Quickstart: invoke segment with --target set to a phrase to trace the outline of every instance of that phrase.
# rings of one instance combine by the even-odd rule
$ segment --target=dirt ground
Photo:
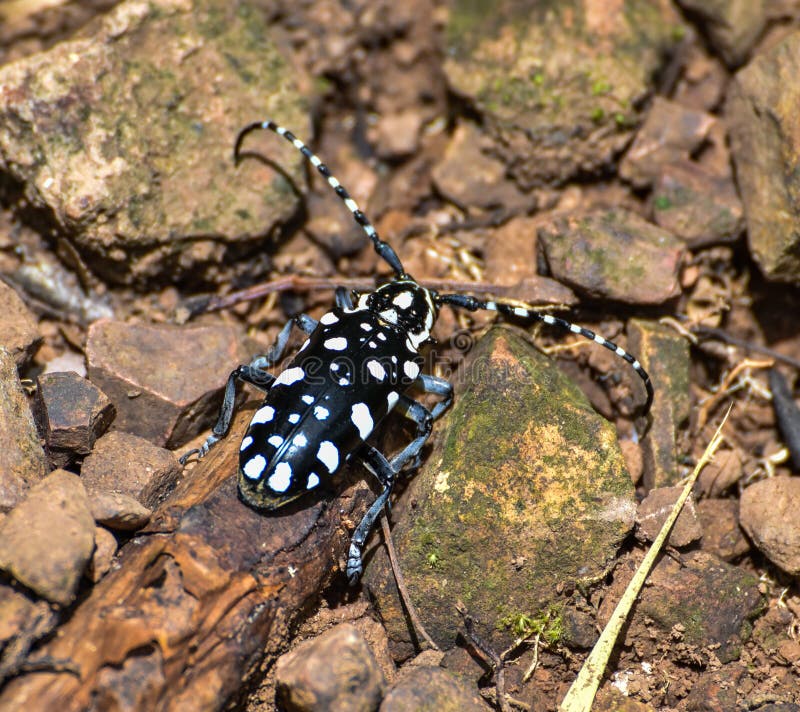
[[[800,66],[800,6],[793,2],[566,2],[383,2],[123,3],[0,1],[0,301],[3,305],[0,518],[0,709],[246,709],[423,709],[556,709],[724,413],[733,405],[720,454],[706,468],[618,644],[595,710],[800,710],[800,413],[794,400],[800,360],[800,265],[796,64]],[[632,353],[652,379],[656,400],[646,415],[643,379],[618,355],[573,335],[512,319],[515,331],[488,331],[497,313],[441,308],[427,369],[455,382],[456,404],[434,430],[414,481],[402,481],[391,515],[398,556],[423,622],[441,651],[430,651],[400,603],[386,553],[373,539],[361,587],[350,589],[341,570],[350,536],[373,495],[355,467],[330,497],[266,518],[238,502],[233,477],[251,403],[210,455],[184,470],[175,457],[201,444],[214,423],[227,373],[269,347],[287,319],[303,311],[318,320],[332,305],[337,284],[364,291],[392,276],[346,208],[296,150],[265,131],[247,135],[237,166],[230,158],[239,129],[274,114],[322,157],[420,283],[438,290],[534,306],[595,331]],[[414,433],[398,417],[382,435],[381,449],[394,452]],[[484,391],[465,377],[477,362],[505,369]],[[457,602],[465,602],[488,651],[469,639]],[[504,698],[499,700],[491,655],[504,652]]]

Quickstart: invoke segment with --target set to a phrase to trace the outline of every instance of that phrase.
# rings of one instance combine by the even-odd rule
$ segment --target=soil
[[[800,273],[792,240],[769,248],[790,257],[772,259],[754,239],[748,198],[761,190],[756,178],[740,184],[747,160],[731,154],[731,141],[741,152],[745,89],[734,78],[800,30],[800,9],[791,2],[765,2],[757,19],[733,15],[733,26],[758,24],[760,32],[720,33],[722,20],[683,3],[653,3],[665,26],[643,32],[623,99],[597,79],[574,110],[567,85],[547,123],[535,124],[528,96],[507,95],[470,63],[453,68],[464,52],[505,77],[508,36],[475,50],[480,22],[454,27],[455,9],[430,0],[399,2],[324,2],[252,3],[293,81],[285,105],[310,117],[296,130],[325,160],[419,281],[449,290],[532,302],[613,339],[638,356],[653,378],[657,398],[649,421],[640,416],[644,393],[636,374],[611,353],[546,332],[535,337],[616,429],[631,482],[624,482],[632,510],[653,491],[671,492],[697,461],[726,410],[733,405],[722,451],[700,478],[691,511],[644,593],[598,697],[597,709],[708,710],[800,710],[800,577],[798,412],[793,401],[800,365]],[[162,594],[130,605],[157,606],[225,628],[203,652],[225,639],[225,660],[240,666],[214,676],[211,662],[196,674],[210,709],[268,710],[291,698],[274,662],[279,655],[341,624],[369,627],[372,708],[421,648],[413,636],[371,627],[383,607],[380,572],[355,594],[336,572],[347,544],[346,524],[357,521],[370,493],[364,484],[346,489],[341,507],[315,503],[291,546],[310,548],[309,564],[298,568],[278,551],[271,576],[261,548],[239,554],[225,549],[241,532],[222,530],[218,516],[249,516],[215,466],[234,468],[235,449],[181,477],[173,456],[201,443],[212,424],[227,372],[249,353],[265,353],[288,317],[302,311],[318,319],[330,306],[337,283],[368,285],[390,273],[320,176],[298,172],[296,157],[267,138],[246,150],[291,161],[286,183],[271,185],[277,171],[269,162],[254,159],[240,185],[219,174],[235,168],[214,154],[206,164],[218,183],[195,176],[185,194],[235,187],[242,196],[210,204],[230,218],[210,227],[186,206],[184,221],[144,234],[119,217],[136,193],[118,195],[95,213],[75,205],[67,189],[54,200],[41,198],[38,173],[1,140],[0,273],[22,299],[27,315],[7,310],[16,335],[3,337],[16,363],[48,460],[32,454],[0,499],[6,523],[27,499],[47,500],[44,471],[54,470],[66,505],[29,521],[45,533],[51,520],[72,528],[71,506],[82,523],[76,575],[34,552],[65,584],[23,574],[7,543],[27,539],[25,523],[14,521],[0,550],[4,589],[0,631],[8,708],[45,692],[47,674],[30,673],[25,664],[44,650],[59,665],[72,654],[46,647],[104,615],[111,599],[92,598],[106,576],[130,566],[124,596],[159,579]],[[657,497],[639,510],[639,529],[613,547],[613,561],[592,561],[590,578],[554,573],[550,599],[537,598],[546,612],[559,603],[560,633],[506,611],[504,630],[486,620],[491,645],[527,638],[506,670],[505,689],[513,709],[556,710],[653,535],[652,521],[666,505]],[[203,657],[193,649],[170,665],[181,635],[130,628],[130,645],[73,658],[91,669],[74,709],[166,709],[181,696],[166,688]],[[0,2],[0,63],[22,62],[75,37],[95,37],[109,2],[31,3]],[[437,369],[454,371],[497,315],[442,310],[435,332]],[[468,644],[452,599],[452,629],[441,665],[496,709],[495,689],[485,656]],[[81,419],[43,394],[63,388],[45,374],[77,369],[83,377]],[[265,282],[276,288],[218,311],[196,306],[210,295],[229,295]],[[283,551],[280,528],[252,517],[240,528]],[[567,68],[591,43],[584,37],[557,48]],[[612,32],[589,62],[632,47]],[[235,632],[255,619],[266,648],[240,641]],[[109,398],[117,410],[111,428],[148,442],[108,442]],[[259,620],[284,585],[290,612]],[[130,483],[111,503],[100,497],[117,471]],[[436,460],[449,420],[433,438],[421,476]],[[530,15],[535,37],[554,34],[548,17]],[[422,506],[410,487],[393,518]],[[261,116],[232,117],[219,108],[220,124],[243,126]],[[615,3],[598,2],[593,11],[613,24]],[[199,475],[220,478],[198,494],[190,488]],[[790,193],[793,171],[775,162],[763,170],[785,172]],[[182,380],[184,364],[195,359],[199,375]],[[387,447],[403,440],[400,426],[387,435]],[[415,686],[425,688],[424,665],[414,672]],[[457,29],[470,39],[447,50]],[[202,532],[201,520],[220,527],[213,537]],[[129,681],[158,680],[147,693]],[[163,533],[170,543],[143,553]],[[157,469],[152,479],[138,480],[145,466]],[[245,225],[255,213],[269,224]],[[272,186],[262,205],[258,185]],[[789,383],[777,388],[773,368]],[[177,135],[159,136],[161,150]],[[511,16],[526,4],[509,2]]]

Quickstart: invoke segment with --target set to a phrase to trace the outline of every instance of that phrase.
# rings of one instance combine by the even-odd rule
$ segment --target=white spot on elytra
[[[242,451],[249,447],[252,443],[253,442],[253,438],[251,436],[247,435],[248,436],[244,437],[241,443],[240,447],[240,451]]]
[[[273,385],[273,386],[286,385],[290,385],[303,379],[306,375],[302,367],[294,367],[285,370],[278,376]]]
[[[386,341],[388,339],[387,338],[385,334],[386,333],[380,332],[377,334],[377,338],[382,341]]]
[[[364,322],[360,324],[361,329],[365,331],[371,331],[373,327],[368,323]]]
[[[339,452],[335,445],[330,441],[321,441],[318,451],[317,457],[327,468],[330,473],[333,473],[337,468],[339,464]]]
[[[292,424],[296,424],[300,419],[300,415],[296,413],[293,413],[288,416],[288,422]]]
[[[396,309],[388,309],[380,312],[380,316],[386,321],[392,324],[397,324],[398,320],[398,315]]]
[[[332,312],[328,312],[320,318],[320,323],[324,325],[329,325],[337,323],[340,319]]]
[[[312,472],[308,475],[307,485],[306,489],[312,489],[318,485],[320,481],[319,477],[316,473]]]
[[[382,382],[386,377],[386,372],[384,367],[376,360],[372,359],[372,360],[367,361],[366,366],[368,370],[377,380]]]
[[[365,403],[355,403],[351,409],[351,420],[359,432],[361,438],[366,439],[372,431],[374,425],[373,420],[368,407]]]
[[[311,405],[314,401],[314,397],[308,394],[301,396],[301,400],[305,403]]]
[[[284,440],[280,435],[273,435],[268,438],[267,442],[275,448],[279,448],[283,444]]]
[[[244,467],[242,469],[243,474],[250,479],[258,479],[266,466],[266,459],[261,455],[256,455],[245,463]]]
[[[396,404],[399,398],[399,394],[395,391],[391,391],[387,396],[388,409],[391,411]]]
[[[251,425],[265,423],[269,422],[273,419],[274,415],[274,408],[270,406],[264,406],[255,413],[251,422]]]
[[[328,339],[324,341],[323,346],[327,349],[337,351],[344,351],[347,347],[347,342],[346,338],[342,337],[334,337]]]
[[[302,447],[306,446],[308,441],[306,436],[301,433],[294,436],[292,441],[293,445],[298,447]]]
[[[307,348],[310,342],[309,338],[308,340],[307,338],[298,350],[298,353],[302,351],[306,348]]]
[[[515,315],[522,317],[525,317],[529,315],[529,311],[526,309],[519,307],[515,307],[513,310]]]
[[[292,470],[290,465],[285,462],[281,462],[276,467],[274,473],[268,478],[268,485],[274,492],[285,492],[290,486],[292,478]]]
[[[413,301],[413,294],[409,291],[405,291],[400,293],[392,299],[393,304],[397,305],[401,309],[408,309],[412,305]]]
[[[419,374],[420,369],[417,363],[413,361],[406,361],[403,366],[403,369],[406,375],[411,379],[415,379]]]
[[[328,418],[329,412],[325,407],[319,405],[314,408],[314,413],[315,417],[319,420],[324,420]]]

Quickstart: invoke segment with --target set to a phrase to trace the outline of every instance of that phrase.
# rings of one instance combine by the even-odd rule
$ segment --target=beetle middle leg
[[[256,357],[248,364],[240,365],[229,374],[219,415],[211,433],[199,448],[190,449],[178,459],[182,466],[195,453],[202,459],[212,446],[227,434],[234,412],[237,382],[241,381],[250,384],[263,391],[267,392],[276,378],[266,370],[281,359],[288,343],[293,324],[297,326],[307,334],[311,334],[317,326],[317,321],[302,313],[288,321],[279,333],[274,343],[267,353]]]

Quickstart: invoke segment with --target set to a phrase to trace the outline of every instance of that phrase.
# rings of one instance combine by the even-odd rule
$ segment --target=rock
[[[20,587],[7,584],[0,584],[0,644],[3,650],[0,659],[0,678],[5,679],[9,674],[13,674],[20,664],[25,662],[33,645],[38,641],[52,632],[59,622],[59,616],[51,604],[43,600],[33,600],[33,596],[19,590]]]
[[[95,547],[88,570],[88,576],[93,583],[97,583],[111,568],[113,560],[118,548],[117,540],[111,531],[101,526],[96,526],[94,535]]]
[[[632,485],[617,444],[613,426],[591,410],[584,395],[555,365],[509,328],[494,328],[475,346],[457,382],[455,406],[440,426],[442,434],[420,472],[413,478],[401,502],[393,510],[393,537],[410,595],[430,636],[445,650],[453,646],[457,630],[453,601],[462,600],[479,623],[479,634],[500,650],[509,644],[515,634],[508,626],[519,612],[533,614],[551,603],[557,587],[602,577],[620,542],[631,529],[635,512]],[[367,566],[364,579],[375,600],[397,655],[409,653],[407,621],[382,547]]]
[[[0,279],[0,314],[4,315],[0,323],[0,345],[7,350],[18,366],[22,366],[29,361],[42,341],[36,317],[30,311],[14,289]]]
[[[492,140],[491,154],[501,161],[523,190],[551,183],[562,183],[579,173],[592,173],[610,165],[628,143],[639,116],[636,108],[650,91],[652,79],[671,49],[677,45],[682,26],[680,17],[667,4],[656,5],[626,0],[602,9],[577,2],[562,3],[556,10],[548,6],[478,4],[461,0],[451,4],[444,33],[446,58],[443,66],[450,87],[481,114],[483,128]]]
[[[670,636],[672,640],[667,653],[672,660],[698,663],[708,660],[708,650],[712,650],[723,663],[738,659],[744,635],[748,632],[747,622],[760,608],[762,604],[756,576],[723,562],[704,552],[693,552],[682,555],[680,562],[670,557],[662,557],[653,570],[636,604],[634,616],[626,634],[626,645],[635,644],[639,655],[645,657],[655,651],[647,649],[650,641],[654,645]],[[655,626],[657,631],[647,630],[648,626]]]
[[[642,442],[644,461],[643,485],[647,491],[657,487],[669,486],[678,482],[682,475],[678,468],[677,434],[679,429],[685,425],[690,415],[691,403],[689,389],[690,352],[687,340],[672,329],[655,322],[633,319],[628,322],[628,344],[650,376],[655,388],[655,396],[650,413],[651,426]]]
[[[93,492],[89,498],[90,508],[93,519],[99,524],[116,531],[135,531],[145,526],[149,520],[152,512],[132,497],[116,492]]]
[[[267,114],[301,133],[308,124],[305,105],[295,87],[293,65],[281,54],[264,12],[249,6],[244,9],[210,0],[137,2],[122,2],[81,35],[1,68],[0,83],[4,88],[0,109],[0,165],[24,186],[26,200],[33,206],[52,213],[60,231],[70,239],[90,268],[108,280],[129,283],[161,276],[171,280],[189,276],[212,279],[219,274],[229,252],[240,254],[244,244],[255,248],[261,239],[287,222],[298,208],[298,198],[271,166],[250,160],[235,168],[230,158],[234,140],[244,121]],[[264,150],[302,186],[302,156],[273,136]],[[259,151],[256,138],[247,147]]]
[[[688,160],[691,154],[699,148],[708,137],[713,127],[718,120],[709,113],[693,110],[658,96],[653,99],[643,125],[639,129],[633,142],[620,163],[619,175],[639,188],[646,188],[658,179],[665,167],[681,159]]]
[[[732,499],[702,499],[697,504],[697,513],[703,533],[701,544],[702,550],[712,554],[725,561],[732,561],[749,552],[750,546],[739,525],[737,501]]]
[[[0,568],[42,597],[56,604],[67,606],[74,600],[82,575],[90,561],[94,545],[94,526],[86,493],[79,477],[63,470],[56,470],[32,488],[26,499],[11,511],[0,525]]]
[[[652,199],[653,213],[656,224],[684,240],[690,248],[696,248],[712,244],[735,241],[741,234],[744,228],[743,208],[730,174],[718,175],[695,162],[684,160],[663,166],[655,183]]]
[[[772,477],[754,483],[744,489],[741,495],[739,517],[741,525],[758,549],[772,562],[793,576],[800,576],[800,522],[797,515],[800,510],[800,477]]]
[[[276,698],[287,712],[308,712],[325,709],[347,710],[367,712],[376,709],[381,699],[384,684],[382,675],[366,641],[356,628],[350,623],[343,623],[332,628],[315,638],[302,643],[278,659],[275,670],[277,685]]]
[[[718,451],[712,461],[705,466],[699,475],[695,491],[710,497],[716,497],[735,485],[742,477],[744,473],[743,464],[747,456],[738,448],[732,447],[728,449],[722,449]]]
[[[107,430],[115,416],[114,406],[101,390],[89,381],[72,372],[42,374],[38,379],[36,398],[36,411],[51,462],[57,467],[64,467],[92,451],[96,439]]]
[[[637,537],[646,542],[651,542],[655,540],[682,491],[683,487],[664,487],[651,490],[644,500],[638,505],[636,518],[637,528]],[[675,547],[683,547],[701,538],[703,534],[698,518],[693,498],[689,496],[686,501],[668,537],[668,545]]]
[[[775,47],[758,55],[743,69],[737,73],[729,89],[726,113],[739,190],[744,205],[750,251],[768,279],[800,283],[800,171],[796,170],[800,148],[796,127],[796,107],[800,101],[800,85],[788,79],[800,75],[800,32],[796,31]]]
[[[508,209],[528,210],[535,205],[536,199],[522,192],[508,175],[505,164],[498,158],[491,155],[492,140],[473,123],[464,121],[457,126],[441,160],[432,168],[432,177],[437,190],[449,201],[458,206],[490,209],[501,207]]]
[[[18,377],[16,361],[4,347],[0,346],[0,512],[7,512],[23,499],[31,485],[43,479],[48,471],[47,462],[26,397]]]
[[[140,437],[120,431],[113,431],[99,439],[93,451],[84,461],[81,471],[81,477],[88,493],[109,492],[120,493],[133,498],[149,509],[155,509],[173,488],[182,471],[180,464],[172,452],[156,446]]]
[[[559,218],[539,230],[538,235],[551,276],[580,293],[594,298],[611,299],[632,304],[661,304],[680,294],[679,272],[685,249],[674,236],[633,213],[620,209],[594,211],[581,217]]]
[[[86,349],[89,379],[106,393],[116,408],[115,428],[138,435],[160,446],[175,448],[186,442],[217,417],[222,389],[229,373],[239,364],[248,361],[240,345],[239,333],[228,325],[175,326],[163,324],[129,324],[115,321],[101,320],[92,324],[88,332]]]
[[[386,696],[380,706],[380,712],[402,712],[428,709],[440,712],[487,712],[490,708],[483,701],[477,691],[466,687],[461,681],[440,667],[422,666],[413,669],[401,677]]]
[[[760,36],[766,24],[765,4],[763,0],[678,0],[678,4],[685,10],[701,19],[703,27],[712,45],[729,66],[736,67],[744,62],[753,46]]]

